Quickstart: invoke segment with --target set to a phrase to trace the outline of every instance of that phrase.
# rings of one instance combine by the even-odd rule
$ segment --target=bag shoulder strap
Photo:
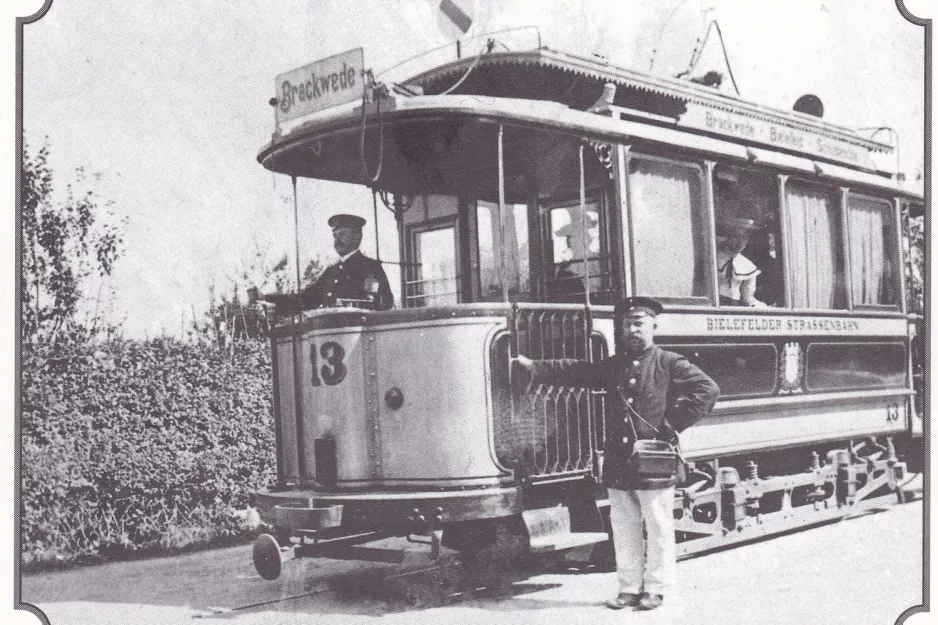
[[[631,405],[626,402],[627,409],[635,416],[651,428],[657,435],[661,435],[660,430],[639,414]],[[632,424],[633,433],[635,430],[634,424]],[[637,433],[636,436],[637,439]]]
[[[636,417],[642,421],[652,429],[660,436],[661,435],[661,431],[643,417],[627,402],[622,394],[622,390],[618,388],[620,396],[627,410],[631,412]],[[666,441],[677,455],[681,462],[685,462],[683,454],[679,442]],[[631,418],[628,421],[632,431],[634,441],[638,441],[637,431]]]
[[[624,395],[621,388],[617,388],[622,403],[631,414],[639,419],[651,428],[657,435],[661,435],[661,431],[649,422],[637,412],[627,400]],[[628,422],[632,431],[633,436],[633,440],[638,440],[637,431],[634,423],[632,419],[628,419]]]

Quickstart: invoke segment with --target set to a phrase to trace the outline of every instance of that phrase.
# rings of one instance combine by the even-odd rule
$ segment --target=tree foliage
[[[124,552],[177,547],[240,534],[247,529],[244,515],[250,492],[270,487],[276,475],[269,346],[264,341],[241,341],[229,349],[159,337],[145,342],[116,339],[99,343],[26,344],[23,350],[21,516],[22,554],[26,562],[119,554]]]
[[[64,201],[57,201],[53,181],[53,172],[49,162],[49,146],[47,142],[31,154],[28,144],[24,147],[21,189],[22,263],[20,291],[22,306],[22,336],[25,341],[56,341],[64,337],[86,340],[104,329],[97,306],[81,319],[81,305],[86,296],[83,290],[88,278],[95,274],[102,278],[110,275],[123,250],[122,228],[127,221],[116,222],[110,203],[100,200],[94,190],[86,187],[88,179],[83,168],[77,169],[75,182],[67,185]],[[93,180],[100,180],[100,175],[94,175]]]
[[[908,235],[910,262],[910,279],[909,284],[910,306],[913,311],[921,314],[924,309],[925,256],[924,227],[924,220],[922,216],[908,219],[909,229]]]

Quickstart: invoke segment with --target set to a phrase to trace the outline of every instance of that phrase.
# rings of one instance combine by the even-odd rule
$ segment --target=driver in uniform
[[[377,310],[387,310],[393,306],[393,299],[388,280],[380,262],[361,253],[359,248],[362,238],[362,229],[366,222],[363,218],[348,214],[336,214],[329,218],[328,224],[333,230],[334,247],[340,258],[338,262],[328,267],[316,281],[302,290],[299,294],[260,294],[254,286],[248,292],[251,301],[265,301],[276,305],[278,314],[288,315],[303,310],[337,307],[353,307]]]

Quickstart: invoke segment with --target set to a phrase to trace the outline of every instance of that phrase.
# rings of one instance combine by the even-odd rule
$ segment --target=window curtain
[[[849,249],[851,262],[852,278],[851,282],[854,304],[882,304],[891,303],[886,289],[887,281],[887,265],[885,237],[889,205],[854,196],[849,197],[850,241]]]
[[[799,308],[832,309],[838,307],[837,275],[839,271],[836,248],[839,239],[834,212],[838,209],[827,194],[791,183],[786,190],[788,215],[792,244],[789,260],[793,276],[792,292],[794,307]]]
[[[696,170],[667,163],[633,158],[630,179],[630,195],[637,294],[664,297],[691,297],[703,294],[703,287],[698,277],[703,275],[703,260],[695,231],[700,232],[700,177]]]

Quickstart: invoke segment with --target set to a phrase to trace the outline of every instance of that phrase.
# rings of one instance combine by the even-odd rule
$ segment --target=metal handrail
[[[375,74],[376,77],[380,77],[397,68],[408,63],[429,55],[452,46],[458,49],[462,47],[462,40],[456,40],[407,58],[391,66],[386,68]],[[477,40],[482,41],[495,35],[521,30],[528,30],[533,29],[537,34],[537,49],[542,48],[542,42],[539,27],[535,25],[526,25],[507,28],[489,33],[481,33],[477,36],[466,39],[465,42],[468,43]]]

